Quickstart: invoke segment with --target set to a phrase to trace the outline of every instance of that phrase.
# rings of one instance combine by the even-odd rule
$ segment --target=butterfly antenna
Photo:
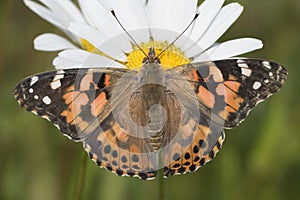
[[[142,53],[148,58],[148,56],[145,52],[140,46],[129,33],[124,27],[116,15],[114,11],[115,10],[111,10],[111,13],[114,17],[120,26],[132,41],[139,49],[139,51],[140,49]]]
[[[199,15],[199,13],[196,13],[193,19],[188,25],[181,33],[181,34],[176,37],[173,41],[174,42],[172,42],[162,51],[156,56],[158,58],[168,49],[184,34],[194,22],[198,17]]]

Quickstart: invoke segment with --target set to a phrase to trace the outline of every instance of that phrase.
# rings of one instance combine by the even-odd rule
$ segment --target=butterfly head
[[[161,63],[159,58],[156,55],[155,50],[152,46],[149,50],[148,56],[143,59],[143,63],[142,67],[139,72],[138,77],[139,77],[139,81],[143,83],[157,83],[155,84],[161,83],[164,75],[163,76],[163,71],[161,67]]]
[[[158,64],[159,64],[161,63],[160,59],[156,56],[156,53],[154,47],[150,47],[149,49],[148,56],[144,58],[142,63],[145,64],[153,63]]]

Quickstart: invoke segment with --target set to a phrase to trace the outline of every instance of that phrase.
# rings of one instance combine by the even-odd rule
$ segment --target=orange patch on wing
[[[195,121],[192,117],[187,124],[186,122],[186,124],[181,126],[180,129],[182,133],[182,137],[183,139],[187,139],[193,134],[195,134],[194,130],[193,132],[193,127],[194,127],[196,122]]]
[[[105,74],[105,80],[104,84],[105,86],[109,86],[110,84],[110,80],[111,76],[109,74]]]
[[[227,104],[235,110],[239,110],[240,106],[240,104],[244,102],[244,100],[239,96],[238,95],[238,94],[234,92],[230,89],[229,88],[225,88],[225,100],[226,104]],[[227,110],[227,107],[226,108]]]
[[[66,90],[66,92],[71,92],[75,90],[75,89],[74,85],[69,86]]]
[[[201,138],[206,138],[207,134],[210,132],[211,132],[209,127],[201,125],[199,125],[198,128],[198,132],[200,132],[200,135],[204,136]]]
[[[81,123],[82,122],[82,118],[78,116],[79,117],[74,118],[74,119],[71,123],[71,125],[75,125]]]
[[[224,119],[225,121],[228,116],[228,112],[226,116],[226,106],[224,110],[219,112],[218,115],[219,116],[223,119]]]
[[[63,97],[63,99],[64,99],[66,104],[70,104],[73,100],[74,99],[81,93],[79,92],[68,92],[70,93],[66,93]]]
[[[104,132],[104,133],[107,139],[106,138],[106,143],[108,143],[112,145],[113,146],[117,145],[116,144],[116,137],[113,135],[111,130],[109,129]]]
[[[66,121],[67,123],[71,123],[81,112],[82,111],[81,108],[82,105],[86,105],[87,104],[89,100],[87,95],[85,94],[79,94],[75,99],[71,98],[73,99],[70,104],[67,111],[66,110],[61,113],[61,117],[62,116],[66,117]]]
[[[89,123],[85,121],[82,121],[78,126],[80,129],[82,131],[86,129],[88,127]]]
[[[225,118],[227,119],[230,113],[235,112],[237,111],[235,110],[231,107],[230,106],[226,106],[225,109],[225,114],[226,112]]]
[[[220,70],[215,66],[210,66],[209,69],[209,74],[212,75],[215,82],[222,82],[224,81],[223,76]]]
[[[134,144],[130,146],[130,150],[128,150],[132,153],[140,153],[140,148],[139,148]]]
[[[237,79],[237,77],[231,74],[230,73],[228,80],[232,81],[236,81]]]
[[[89,123],[85,121],[82,121],[84,120],[80,117],[76,117],[71,124],[74,125],[75,125],[82,131],[86,129],[88,127]]]
[[[225,85],[229,88],[235,92],[238,92],[239,88],[241,84],[239,82],[233,81],[227,81],[223,83],[225,84],[223,85]]]
[[[112,130],[116,133],[116,137],[117,137],[119,141],[124,142],[126,142],[127,141],[129,137],[127,133],[123,130],[121,129],[117,123],[115,123],[112,128]]]
[[[94,84],[95,88],[98,86],[94,83],[93,78],[93,74],[91,73],[87,73],[82,79],[80,85],[80,90],[82,91],[86,91],[90,89],[90,85],[91,83]]]
[[[209,108],[213,108],[213,107],[215,103],[215,98],[213,94],[205,88],[202,86],[199,87],[198,96],[203,103]]]
[[[225,94],[225,87],[223,83],[222,83],[218,84],[218,86],[216,87],[216,91],[217,95],[222,96],[226,95]]]
[[[106,94],[103,92],[101,92],[95,99],[91,104],[91,114],[96,117],[100,114],[103,109],[104,105],[107,103]]]
[[[225,101],[225,102],[227,105],[223,111],[219,113],[217,114],[224,119],[227,119],[230,113],[235,112],[240,109],[240,104],[244,102],[244,101],[237,93],[241,84],[239,82],[233,81],[225,81],[224,84],[222,83],[219,84],[216,89],[216,93],[219,95],[224,95]]]
[[[197,72],[197,70],[192,70],[193,78],[193,80],[198,81],[199,80],[199,76]]]

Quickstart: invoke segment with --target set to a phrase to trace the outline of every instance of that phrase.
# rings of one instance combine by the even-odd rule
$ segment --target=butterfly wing
[[[29,77],[20,82],[16,87],[14,91],[15,97],[19,104],[27,110],[37,115],[47,119],[60,129],[62,133],[71,139],[77,141],[83,140],[90,134],[99,131],[99,123],[102,123],[112,110],[109,102],[110,96],[116,84],[126,85],[124,78],[123,83],[119,83],[120,77],[129,72],[124,69],[117,69],[113,70],[108,68],[106,69],[72,69],[46,72]]]
[[[76,141],[83,141],[84,147],[91,157],[100,167],[104,167],[120,175],[136,176],[145,179],[155,178],[158,169],[164,166],[164,176],[194,171],[213,158],[221,147],[225,137],[223,128],[231,128],[241,122],[255,105],[280,89],[286,78],[287,72],[283,67],[273,62],[258,60],[232,60],[199,63],[180,66],[165,72],[166,84],[158,87],[165,94],[159,97],[159,103],[165,111],[161,112],[160,107],[154,109],[152,118],[148,107],[153,104],[141,94],[136,86],[137,82],[137,72],[120,69],[76,69],[48,72],[29,77],[18,84],[14,92],[16,98],[20,105],[29,111],[49,120],[61,130],[66,136]],[[150,130],[162,126],[158,138],[155,134],[152,138],[140,133],[151,133],[142,129],[151,125]],[[161,125],[160,113],[167,118],[165,122]],[[153,92],[157,93],[157,87]],[[128,122],[133,119],[133,123]]]
[[[180,66],[174,69],[186,80],[190,82],[195,89],[195,92],[201,105],[200,108],[203,112],[211,111],[222,119],[224,120],[224,128],[232,128],[238,125],[244,119],[254,106],[261,102],[273,94],[279,91],[287,77],[287,70],[282,66],[274,62],[264,60],[252,59],[230,59],[218,61],[198,63]]]
[[[193,124],[198,121],[197,127],[189,147],[185,147],[183,151],[179,152],[173,151],[167,158],[171,161],[165,166],[164,173],[165,176],[193,171],[200,167],[213,158],[221,147],[225,137],[223,128],[232,128],[238,125],[247,115],[254,106],[279,90],[285,81],[287,76],[287,72],[285,68],[278,64],[273,62],[261,60],[247,59],[229,59],[219,61],[190,64],[177,67],[166,71],[167,84],[177,95],[181,99],[181,103],[190,117],[190,130],[193,130]],[[199,117],[192,112],[191,105],[195,106],[196,103],[199,110]],[[185,131],[181,125],[180,130],[183,136]],[[183,146],[180,141],[173,146]],[[191,85],[194,91],[187,89]]]
[[[130,127],[128,122],[131,116],[130,114],[126,113],[128,102],[132,102],[131,107],[134,113],[144,113],[141,106],[142,100],[138,93],[135,92],[136,88],[136,71],[121,69],[102,68],[100,69],[72,69],[48,72],[39,74],[26,78],[17,85],[14,91],[15,97],[19,104],[27,110],[50,121],[61,130],[61,132],[69,138],[75,141],[82,141],[85,149],[88,153],[90,157],[99,167],[103,167],[119,175],[136,176],[146,179],[155,178],[157,171],[157,155],[152,150],[147,139],[140,137],[138,130]],[[140,122],[144,120],[140,115],[135,115],[135,120]]]
[[[164,177],[171,175],[181,174],[194,171],[214,157],[216,153],[223,143],[224,138],[223,129],[219,124],[211,123],[207,120],[207,115],[204,115],[199,109],[199,104],[197,104],[191,99],[189,99],[189,95],[193,96],[192,92],[185,87],[185,90],[181,90],[183,96],[181,96],[180,88],[176,88],[172,89],[173,93],[168,93],[167,97],[167,105],[169,116],[173,117],[171,124],[167,124],[164,135],[165,135],[165,144],[166,148],[161,150],[162,153]],[[177,105],[174,109],[174,102],[178,101]],[[181,81],[175,81],[180,84]],[[174,131],[171,127],[176,128]]]

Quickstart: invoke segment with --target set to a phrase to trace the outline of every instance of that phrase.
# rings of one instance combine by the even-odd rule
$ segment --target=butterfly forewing
[[[232,128],[239,124],[247,115],[252,108],[258,103],[264,100],[271,95],[279,91],[287,77],[287,72],[284,67],[274,62],[256,59],[229,59],[227,60],[223,60],[211,62],[196,63],[177,67],[174,69],[184,76],[187,81],[194,85],[195,90],[200,102],[199,107],[205,114],[207,109],[218,118],[223,119],[225,128]]]
[[[109,69],[72,69],[46,72],[29,77],[20,82],[15,88],[14,93],[16,99],[22,107],[29,111],[50,121],[56,126],[67,136],[73,140],[83,140],[87,135],[96,131],[100,131],[98,125],[107,117],[110,112],[110,107],[108,101],[115,85],[127,70],[117,69],[113,71]]]

